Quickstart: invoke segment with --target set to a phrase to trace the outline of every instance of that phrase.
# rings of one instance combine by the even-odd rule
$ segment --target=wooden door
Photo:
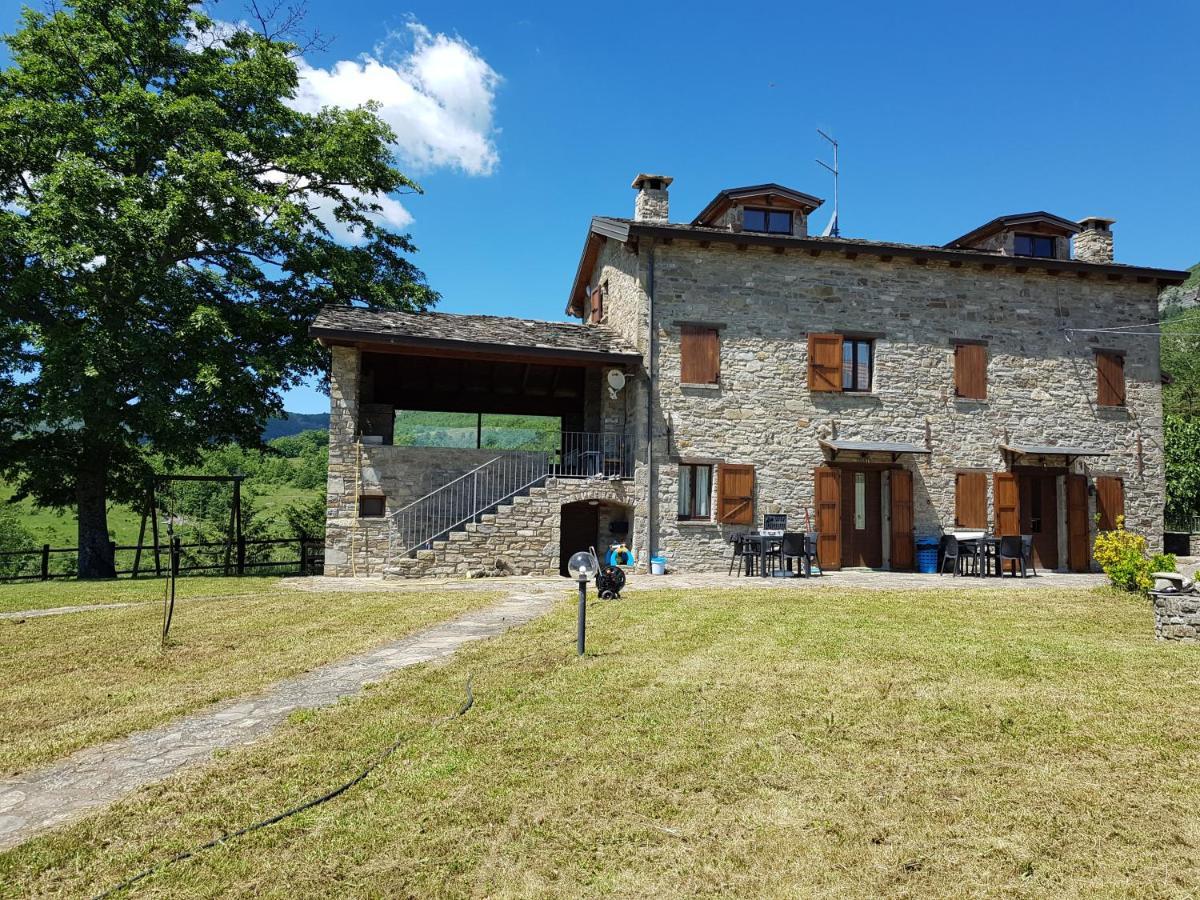
[[[842,566],[881,568],[883,563],[882,550],[882,521],[881,474],[879,470],[844,468],[842,472],[841,510],[842,552]]]
[[[598,507],[592,506],[584,502],[563,505],[561,509],[560,548],[560,574],[568,577],[567,563],[573,554],[582,550],[587,550],[597,544],[598,536]],[[597,547],[597,554],[603,552]]]
[[[1124,515],[1124,503],[1123,482],[1121,478],[1109,476],[1098,476],[1095,480],[1098,520],[1098,529],[1102,531],[1110,531],[1115,529],[1117,517]]]
[[[1088,572],[1090,567],[1090,537],[1089,530],[1087,480],[1085,475],[1067,475],[1067,505],[1068,547],[1069,567],[1072,572]]]
[[[1019,498],[1016,475],[1008,472],[997,472],[993,478],[993,491],[995,534],[999,536],[1020,535]]]
[[[1031,535],[1035,565],[1041,568],[1056,569],[1058,565],[1059,508],[1057,499],[1056,476],[1036,473],[1027,474],[1023,472],[1018,479],[1020,498],[1019,518],[1021,527],[1020,533]]]
[[[961,472],[956,474],[955,519],[955,525],[960,528],[976,530],[986,530],[988,526],[986,472]]]
[[[913,570],[914,564],[913,480],[911,472],[906,469],[892,469],[890,473],[890,517],[891,521],[890,542],[890,566],[892,570],[903,571]]]
[[[823,570],[838,570],[841,565],[841,475],[837,470],[827,467],[820,467],[814,470],[814,502],[816,517],[816,528],[818,532],[818,563]]]

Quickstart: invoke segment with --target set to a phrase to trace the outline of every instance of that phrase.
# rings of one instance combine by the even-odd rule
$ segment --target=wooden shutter
[[[681,382],[687,384],[716,384],[719,380],[720,365],[719,348],[719,334],[717,329],[703,326],[685,325],[681,327]]]
[[[736,524],[749,525],[754,523],[754,499],[755,467],[750,465],[721,463],[719,466],[718,521],[725,524]]]
[[[1013,473],[997,472],[994,476],[995,533],[1000,536],[1016,536],[1020,534],[1019,496],[1017,477]]]
[[[955,348],[955,391],[957,397],[973,399],[987,399],[987,346],[980,344],[957,344]]]
[[[1095,477],[1097,505],[1097,511],[1099,516],[1098,529],[1102,531],[1108,531],[1115,530],[1117,516],[1124,516],[1124,501],[1123,482],[1121,478],[1108,476]]]
[[[1096,353],[1097,385],[1097,404],[1103,406],[1125,406],[1125,389],[1124,358],[1120,353],[1101,351]]]
[[[841,471],[828,467],[819,467],[814,470],[814,502],[818,535],[818,563],[823,570],[838,570],[841,566]]]
[[[600,287],[596,287],[591,293],[590,314],[590,322],[596,324],[601,323],[603,318],[603,295]]]
[[[988,524],[987,507],[987,481],[985,472],[961,472],[956,475],[955,515],[955,525],[963,528],[974,529],[986,529]]]
[[[1067,495],[1068,555],[1069,567],[1072,572],[1088,572],[1090,567],[1088,504],[1087,483],[1086,476],[1073,474],[1067,476]]]
[[[809,333],[808,338],[808,386],[811,392],[842,392],[842,371],[843,339],[841,335],[831,334]]]
[[[891,569],[899,571],[911,570],[914,566],[913,482],[911,472],[906,469],[891,469],[890,474],[890,485],[891,541],[890,545]]]

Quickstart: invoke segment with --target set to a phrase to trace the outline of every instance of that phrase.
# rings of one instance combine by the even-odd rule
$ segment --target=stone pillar
[[[355,470],[357,463],[357,440],[359,409],[360,353],[356,348],[333,346],[332,351],[330,390],[329,457],[327,485],[325,575],[339,575],[348,574],[351,536],[357,522],[355,487]]]
[[[668,176],[642,173],[635,178],[631,186],[638,191],[636,198],[634,219],[638,221],[659,222],[668,222],[669,206],[668,189],[673,180]]]
[[[1101,217],[1089,217],[1079,221],[1082,230],[1074,237],[1074,254],[1076,260],[1097,263],[1113,263],[1113,236],[1111,227],[1115,220]]]

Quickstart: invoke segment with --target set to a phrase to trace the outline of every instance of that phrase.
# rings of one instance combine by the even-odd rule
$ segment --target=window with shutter
[[[1109,351],[1097,351],[1096,357],[1097,381],[1097,403],[1102,406],[1120,407],[1125,405],[1125,387],[1124,358],[1122,354]]]
[[[681,355],[681,384],[719,384],[720,365],[719,333],[716,328],[696,325],[683,325],[681,329],[680,351]]]
[[[1099,531],[1115,531],[1117,518],[1124,515],[1124,499],[1123,482],[1121,478],[1110,476],[1099,476],[1095,478],[1096,498],[1096,506],[1098,518],[1097,527]]]
[[[819,392],[841,392],[843,388],[843,337],[838,334],[809,333],[808,338],[808,386],[810,391]]]
[[[964,343],[955,345],[955,393],[957,397],[971,399],[987,399],[987,349],[985,345]]]
[[[988,525],[987,506],[987,475],[983,472],[961,472],[956,475],[955,519],[955,526],[972,529],[986,529]]]
[[[749,525],[754,523],[754,495],[755,467],[750,465],[721,463],[718,469],[718,521],[725,524],[738,524]]]
[[[590,323],[597,324],[602,323],[603,317],[603,293],[601,287],[597,286],[591,293]]]

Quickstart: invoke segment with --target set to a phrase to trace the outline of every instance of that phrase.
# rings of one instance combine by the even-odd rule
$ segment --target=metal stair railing
[[[505,452],[410,503],[391,515],[392,525],[390,541],[392,558],[411,554],[419,549],[428,548],[434,540],[444,539],[451,532],[460,528],[499,504],[544,481],[550,475],[550,455],[545,452]]]

